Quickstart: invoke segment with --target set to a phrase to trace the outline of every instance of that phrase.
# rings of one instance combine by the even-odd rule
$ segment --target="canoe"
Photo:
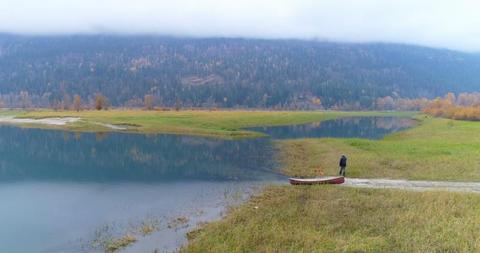
[[[295,185],[304,185],[323,184],[341,184],[345,182],[345,178],[342,176],[330,176],[328,177],[306,178],[289,178],[290,184]]]

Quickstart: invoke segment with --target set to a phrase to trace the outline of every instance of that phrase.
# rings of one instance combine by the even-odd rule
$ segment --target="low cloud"
[[[436,0],[290,0],[179,0],[172,1],[154,0],[17,0],[0,0],[0,31],[4,32],[28,34],[68,34],[89,33],[152,34],[189,36],[218,36],[237,37],[318,39],[353,42],[388,42],[407,43],[469,51],[480,51],[480,17],[478,19],[479,1],[460,0],[456,1]]]

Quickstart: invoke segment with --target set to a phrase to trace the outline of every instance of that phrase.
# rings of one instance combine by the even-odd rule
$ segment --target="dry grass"
[[[181,251],[186,252],[410,252],[480,252],[480,246],[480,195],[439,192],[411,192],[392,190],[357,189],[329,186],[299,187],[279,186],[267,189],[261,196],[255,197],[248,203],[234,210],[223,220],[208,224],[190,234],[190,243]]]
[[[415,192],[381,189],[360,189],[335,186],[275,186],[267,189],[264,193],[245,204],[233,209],[223,220],[205,225],[189,233],[189,244],[181,251],[186,252],[468,252],[480,252],[480,195],[437,191],[425,192]],[[476,134],[480,131],[480,123],[441,119],[419,116],[420,126],[392,135],[380,140],[348,139],[313,139],[283,140],[277,142],[286,174],[298,176],[312,176],[320,174],[337,174],[339,154],[346,153],[349,157],[348,175],[352,177],[381,177],[444,180],[480,180],[480,136]]]

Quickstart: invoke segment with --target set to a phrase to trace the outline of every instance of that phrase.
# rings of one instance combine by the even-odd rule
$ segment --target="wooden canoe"
[[[290,184],[295,185],[304,185],[323,184],[341,184],[345,182],[345,178],[342,176],[330,176],[328,177],[306,178],[289,178]]]

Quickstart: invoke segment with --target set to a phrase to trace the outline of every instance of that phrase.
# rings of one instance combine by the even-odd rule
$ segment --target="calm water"
[[[95,240],[128,233],[137,235],[139,242],[121,252],[152,252],[157,249],[161,252],[171,252],[185,242],[185,233],[198,222],[211,220],[219,217],[227,205],[244,200],[251,192],[267,183],[286,182],[285,178],[275,173],[274,153],[269,138],[235,141],[228,141],[204,138],[168,135],[100,134],[76,134],[57,131],[0,127],[0,252],[18,253],[41,252],[103,252]],[[411,126],[411,120],[387,118],[349,118],[299,126],[264,128],[258,129],[276,138],[319,137],[345,137],[378,138],[384,135]],[[139,235],[138,229],[142,222],[155,223],[159,230],[148,236]],[[188,217],[188,223],[172,226],[172,221],[179,217]]]
[[[328,137],[339,138],[358,138],[379,139],[389,134],[412,127],[416,124],[416,121],[408,118],[392,117],[349,117],[314,123],[299,125],[280,126],[274,127],[267,127],[251,128],[251,130],[263,132],[276,139],[297,138],[305,138],[309,137],[314,138]]]
[[[93,252],[102,250],[90,247],[98,236],[97,231],[109,228],[108,234],[119,235],[147,219],[160,223],[161,232],[141,239],[137,248],[141,252],[152,252],[156,248],[163,250],[173,250],[184,241],[185,228],[168,229],[168,223],[179,216],[188,216],[190,226],[197,221],[206,220],[217,217],[227,203],[241,199],[252,187],[284,178],[272,172],[274,166],[272,150],[268,140],[229,141],[168,135],[98,134],[86,134],[78,135],[56,131],[0,127],[0,252]]]

